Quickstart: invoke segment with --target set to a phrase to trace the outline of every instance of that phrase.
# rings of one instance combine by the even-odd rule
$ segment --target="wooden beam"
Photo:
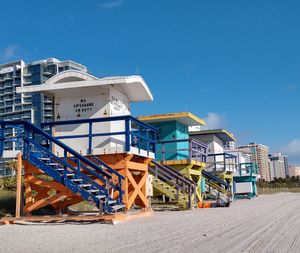
[[[21,205],[22,193],[22,155],[20,151],[17,156],[17,181],[16,198],[16,211],[15,216],[16,218],[20,218],[22,210],[23,209]]]
[[[61,210],[67,207],[81,202],[85,200],[81,197],[76,195],[73,195],[75,196],[69,199],[67,199],[62,202],[57,202],[53,204],[52,203],[53,208],[57,210]]]
[[[128,160],[127,165],[130,170],[145,171],[148,171],[148,164],[144,164],[130,161],[129,162]]]
[[[128,173],[127,177],[134,188],[134,189],[129,199],[128,204],[129,209],[134,202],[137,196],[139,196],[143,203],[144,203],[144,207],[148,208],[148,201],[145,195],[142,191],[142,188],[146,182],[147,178],[147,173],[144,174],[141,178],[139,182],[137,183],[131,174],[132,173]]]
[[[36,176],[27,176],[26,178],[27,182],[31,183],[32,184],[38,185],[42,187],[53,189],[60,191],[68,191],[69,189],[65,186],[53,180],[54,181],[49,181],[35,177]]]
[[[31,211],[39,209],[48,205],[52,205],[57,202],[63,200],[64,197],[68,197],[68,194],[66,192],[62,192],[60,193],[55,195],[51,197],[42,199],[39,200],[34,203],[30,204],[26,206],[26,212],[31,212]]]

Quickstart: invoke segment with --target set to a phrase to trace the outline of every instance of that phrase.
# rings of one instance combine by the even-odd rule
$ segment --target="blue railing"
[[[57,138],[53,137],[41,129],[26,121],[0,121],[0,157],[4,156],[3,155],[4,147],[4,141],[10,138],[5,138],[5,128],[8,127],[14,127],[12,128],[22,129],[19,136],[12,138],[14,140],[18,139],[23,141],[23,157],[26,159],[36,159],[36,155],[32,155],[37,151],[41,152],[49,157],[53,159],[67,170],[68,169],[84,177],[84,174],[80,173],[80,169],[84,169],[85,170],[103,182],[109,182],[109,186],[108,184],[107,187],[111,187],[119,191],[118,203],[122,203],[123,192],[122,191],[122,180],[125,178],[106,164],[104,163],[101,164],[111,173],[109,173],[102,169],[96,164],[90,160],[80,154],[76,151],[69,147],[59,140]],[[54,155],[49,147],[43,147],[41,144],[42,142],[51,144],[56,145],[64,150],[63,157],[58,157]],[[113,173],[118,177],[118,183],[119,184],[115,185],[111,182]],[[55,180],[59,180],[59,174],[53,176]],[[38,137],[39,139],[39,144],[34,140]],[[74,166],[70,164],[71,157],[74,164]],[[88,181],[92,181],[88,178],[83,178]],[[98,187],[102,187],[99,184]],[[95,184],[94,182],[91,184]]]
[[[187,160],[191,161],[194,160],[194,161],[206,163],[207,153],[207,145],[200,142],[194,139],[190,138],[190,139],[173,140],[159,141],[157,143],[157,160],[159,160],[163,162],[167,160]]]
[[[222,180],[216,176],[215,176],[212,174],[204,170],[202,170],[202,175],[206,177],[209,181],[213,181],[224,186],[225,186],[226,191],[227,190],[230,189],[231,185],[226,182]]]
[[[92,155],[93,151],[93,137],[109,137],[119,135],[125,136],[125,151],[128,152],[131,150],[131,147],[135,147],[139,150],[146,150],[148,156],[150,152],[155,153],[156,141],[156,137],[157,129],[152,126],[148,124],[138,120],[130,115],[120,116],[101,118],[84,119],[63,121],[50,122],[42,123],[42,127],[49,127],[50,133],[52,133],[52,129],[56,126],[75,125],[81,125],[88,124],[88,133],[84,134],[71,135],[63,136],[56,136],[57,139],[65,139],[84,138],[88,138],[88,149],[87,153]],[[104,133],[95,133],[95,124],[98,123],[117,122],[115,121],[120,121],[124,122],[124,131],[120,131]],[[99,130],[99,126],[97,126],[97,130]]]
[[[238,163],[237,162],[237,156],[229,153],[216,153],[212,154],[208,154],[208,161],[206,167],[207,170],[213,172],[221,172],[232,171],[232,172],[237,170]]]

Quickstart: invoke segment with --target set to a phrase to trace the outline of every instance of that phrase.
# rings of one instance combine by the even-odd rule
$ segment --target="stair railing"
[[[192,195],[194,192],[194,201],[196,202],[197,199],[196,194],[196,183],[186,177],[172,168],[162,165],[157,162],[153,160],[152,162],[155,166],[149,166],[149,169],[150,173],[162,181],[176,188],[177,194],[177,200],[179,197],[179,192],[180,190],[187,193],[188,195],[188,207],[191,208],[192,206]]]
[[[206,163],[208,146],[206,144],[202,143],[199,141],[192,138],[187,139],[165,140],[158,141],[157,144],[157,153],[160,157],[160,159],[163,163],[167,160],[186,160],[199,162]],[[177,147],[177,144],[181,146],[181,148]],[[175,148],[174,144],[176,144]]]
[[[78,174],[82,177],[83,173],[80,172],[80,169],[88,170],[87,166],[91,167],[93,169],[98,172],[101,172],[103,178],[101,178],[95,173],[91,170],[87,171],[92,174],[101,180],[105,179],[110,182],[112,178],[111,174],[102,169],[96,164],[94,163],[54,137],[53,137],[41,129],[26,121],[0,121],[0,150],[0,155],[2,156],[4,148],[4,142],[5,138],[4,134],[4,130],[6,126],[14,126],[18,127],[22,126],[24,129],[22,136],[17,136],[17,138],[22,138],[24,141],[23,150],[23,154],[24,158],[31,158],[32,152],[35,151],[34,148],[41,149],[41,145],[34,141],[37,136],[38,135],[47,142],[49,142],[50,146],[54,144],[58,146],[64,150],[64,155],[62,159],[54,155],[51,150],[50,152],[46,147],[41,150],[46,153],[60,163],[63,164],[64,168],[68,168]],[[76,159],[76,169],[67,162],[71,155]],[[117,203],[122,203],[123,192],[120,190],[120,193],[118,197]],[[122,179],[118,183],[118,189],[120,189],[122,189]],[[101,186],[88,178],[84,179],[94,182],[90,184]],[[83,164],[87,165],[85,167],[80,166]]]

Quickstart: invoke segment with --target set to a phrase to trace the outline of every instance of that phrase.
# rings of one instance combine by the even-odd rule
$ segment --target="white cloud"
[[[290,84],[286,86],[286,90],[289,91],[293,91],[297,89],[297,86],[294,84]]]
[[[105,9],[112,9],[117,8],[123,5],[123,0],[111,0],[109,1],[105,1],[104,3],[100,4],[100,8],[101,7]]]
[[[282,153],[292,157],[300,157],[300,139],[294,139],[288,143],[280,148],[280,150]]]
[[[206,123],[206,125],[200,128],[205,129],[216,129],[224,127],[224,126],[226,123],[226,117],[227,116],[212,112],[209,112],[205,118],[204,119]]]
[[[4,49],[0,51],[0,60],[3,61],[11,60],[16,57],[18,50],[19,52],[19,47],[16,43],[15,45],[8,46],[4,48]]]

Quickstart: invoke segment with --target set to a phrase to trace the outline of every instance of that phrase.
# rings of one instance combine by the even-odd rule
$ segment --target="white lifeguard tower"
[[[149,88],[141,76],[127,76],[98,78],[83,72],[70,70],[61,73],[51,78],[45,83],[40,85],[18,88],[16,92],[23,93],[30,93],[41,92],[50,98],[53,102],[54,113],[52,122],[46,122],[42,124],[42,127],[58,139],[68,146],[94,162],[101,161],[106,163],[125,177],[125,182],[123,186],[124,195],[123,200],[127,210],[135,203],[143,208],[148,208],[148,203],[146,195],[146,181],[148,173],[148,165],[155,156],[155,128],[131,116],[130,102],[152,101],[153,97]],[[52,145],[52,151],[59,157],[64,157],[63,149],[56,145]]]

